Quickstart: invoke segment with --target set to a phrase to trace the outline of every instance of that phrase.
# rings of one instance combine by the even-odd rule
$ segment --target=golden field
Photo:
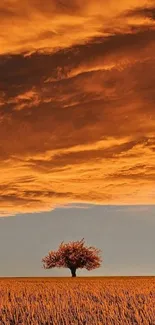
[[[155,277],[82,277],[75,278],[0,278],[0,325],[13,325],[17,324],[28,325],[88,325],[120,325],[125,325],[129,324],[140,325],[155,325]]]

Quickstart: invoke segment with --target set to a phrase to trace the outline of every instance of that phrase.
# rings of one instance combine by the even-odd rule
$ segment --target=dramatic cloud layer
[[[1,171],[0,181],[0,216],[11,215],[18,213],[47,211],[58,205],[65,205],[69,203],[128,204],[155,204],[154,182],[155,178],[155,63],[155,1],[121,0],[119,4],[115,1],[50,0],[5,0],[0,5],[1,30],[0,35],[0,164]]]

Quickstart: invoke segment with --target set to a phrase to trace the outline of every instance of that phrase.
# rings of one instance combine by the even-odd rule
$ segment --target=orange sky
[[[99,1],[91,0],[22,0],[3,0],[0,4],[1,29],[0,34],[0,167],[0,217],[19,213],[48,211],[58,205],[79,202],[105,204],[155,204],[155,90],[155,1],[120,0],[119,4],[114,0]]]

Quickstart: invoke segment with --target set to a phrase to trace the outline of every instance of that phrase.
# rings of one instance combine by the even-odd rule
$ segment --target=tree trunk
[[[71,270],[72,277],[76,277],[76,269],[74,268],[69,269]]]

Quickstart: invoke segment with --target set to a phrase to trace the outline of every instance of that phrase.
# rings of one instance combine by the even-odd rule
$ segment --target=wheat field
[[[0,278],[0,325],[31,325],[50,325],[102,325],[125,325],[129,324],[140,325],[155,325],[155,277],[110,277],[80,278]]]

